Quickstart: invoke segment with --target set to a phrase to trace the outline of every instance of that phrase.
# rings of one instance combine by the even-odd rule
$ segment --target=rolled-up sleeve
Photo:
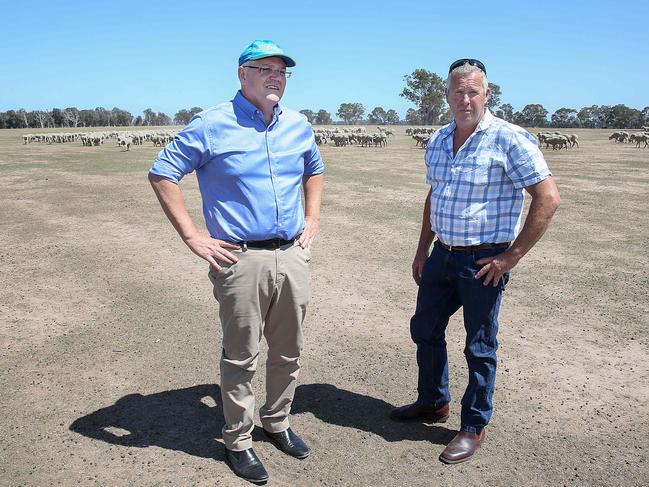
[[[516,189],[521,189],[533,185],[542,181],[552,174],[551,173],[541,151],[532,135],[514,132],[509,145],[506,172]]]
[[[150,170],[151,173],[177,184],[187,174],[192,172],[210,159],[210,141],[205,122],[200,115],[196,115],[190,120],[189,124],[176,135],[173,141],[166,145],[159,153]]]

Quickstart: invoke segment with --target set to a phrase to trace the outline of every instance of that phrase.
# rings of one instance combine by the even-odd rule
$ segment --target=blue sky
[[[645,58],[649,48],[649,2],[639,1],[596,1],[491,2],[341,1],[235,2],[203,1],[48,1],[7,2],[1,9],[3,40],[0,44],[0,111],[22,107],[28,109],[120,107],[136,115],[149,107],[173,116],[179,108],[208,107],[232,98],[238,86],[236,67],[239,54],[253,39],[274,39],[298,61],[282,102],[293,108],[327,109],[334,116],[341,102],[362,102],[368,112],[377,106],[396,109],[402,117],[411,104],[399,95],[404,86],[403,76],[421,67],[445,77],[449,63],[460,57],[476,57],[486,64],[490,81],[502,86],[502,100],[520,110],[526,103],[541,103],[551,112],[563,106],[578,109],[584,106],[622,104],[641,109],[649,104],[649,64]]]

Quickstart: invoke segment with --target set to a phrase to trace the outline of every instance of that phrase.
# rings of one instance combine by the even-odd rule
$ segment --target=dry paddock
[[[649,485],[649,251],[649,151],[608,141],[609,131],[579,130],[580,149],[545,151],[564,201],[544,239],[514,268],[502,309],[495,413],[483,447],[472,462],[451,467],[438,462],[438,455],[459,426],[459,402],[466,379],[461,316],[454,316],[449,327],[450,377],[453,397],[451,417],[447,425],[395,424],[386,419],[390,408],[415,399],[417,364],[407,325],[415,303],[416,287],[409,276],[425,193],[423,151],[399,128],[386,149],[322,146],[327,169],[321,228],[312,259],[312,300],[306,324],[306,345],[291,425],[313,448],[312,456],[301,462],[281,454],[255,430],[255,447],[271,476],[268,486],[504,485],[641,486]],[[0,266],[0,382],[1,388],[0,485],[242,486],[225,464],[220,434],[222,419],[218,385],[219,325],[205,265],[186,248],[165,219],[146,180],[146,172],[158,149],[146,145],[122,153],[114,144],[83,148],[79,143],[22,145],[22,130],[0,132]],[[202,221],[195,177],[182,183],[192,214]],[[263,398],[264,376],[259,372],[254,383],[259,403]]]

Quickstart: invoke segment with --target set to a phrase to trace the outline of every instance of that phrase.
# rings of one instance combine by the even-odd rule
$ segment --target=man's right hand
[[[428,252],[422,252],[418,251],[415,256],[412,265],[412,274],[413,278],[418,286],[420,286],[423,269],[425,262],[428,257]]]
[[[187,245],[194,253],[208,262],[215,270],[220,272],[222,269],[218,262],[233,264],[238,261],[237,257],[226,249],[240,249],[239,245],[215,239],[205,234],[197,233],[197,234],[184,240]]]

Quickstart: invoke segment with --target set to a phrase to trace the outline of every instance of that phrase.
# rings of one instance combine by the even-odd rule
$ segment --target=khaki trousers
[[[256,369],[262,335],[266,338],[268,349],[266,368],[266,401],[260,410],[260,418],[264,429],[270,432],[281,432],[289,427],[288,419],[300,366],[300,355],[303,343],[302,326],[309,298],[309,270],[310,250],[302,248],[295,242],[274,250],[249,248],[244,251],[234,251],[239,260],[233,265],[225,264],[219,273],[211,269],[209,273],[215,297],[219,303],[219,314],[223,332],[222,354],[220,363],[221,379],[221,391],[225,421],[222,435],[226,448],[237,452],[252,447],[253,416],[255,399],[251,384]]]

